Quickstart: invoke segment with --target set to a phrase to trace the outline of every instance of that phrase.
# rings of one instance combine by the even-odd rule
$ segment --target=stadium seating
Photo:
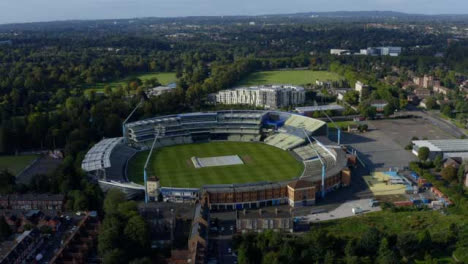
[[[304,116],[296,115],[292,115],[286,120],[285,125],[288,126],[303,129],[308,130],[306,131],[312,132],[318,129],[324,125],[325,123],[322,121],[315,119],[309,118]]]
[[[282,133],[279,133],[271,135],[264,140],[265,143],[285,150],[288,150],[298,146],[304,143],[306,141],[302,138],[299,138],[299,137],[288,134]]]
[[[305,161],[310,159],[317,158],[317,153],[315,149],[310,145],[306,145],[306,146],[299,147],[292,150],[301,158],[301,159]]]
[[[152,145],[146,143],[152,141],[157,131],[160,131],[160,138],[157,143],[156,147],[161,147],[178,144],[192,143],[192,141],[203,141],[211,138],[218,139],[225,139],[233,141],[257,141],[260,139],[263,122],[268,118],[270,113],[276,116],[280,116],[282,120],[286,120],[285,125],[277,131],[280,132],[266,138],[265,143],[285,150],[289,150],[301,145],[305,142],[304,128],[307,132],[312,132],[323,126],[325,123],[315,119],[293,114],[281,112],[257,111],[239,111],[223,111],[207,113],[195,113],[158,117],[139,121],[126,124],[128,137],[135,146],[141,145],[141,147],[147,148]],[[193,140],[186,139],[193,137]]]
[[[106,168],[106,180],[125,181],[126,179],[125,174],[125,170],[127,162],[133,155],[137,153],[137,150],[122,144],[116,146],[112,151],[110,156],[110,160],[111,166],[108,168]]]
[[[305,168],[302,177],[320,177],[322,172],[322,160],[325,164],[327,169],[335,167],[336,163],[336,152],[332,149],[325,149],[322,145],[317,142],[313,142],[313,143],[293,149],[293,152],[297,154],[302,160],[303,158]]]

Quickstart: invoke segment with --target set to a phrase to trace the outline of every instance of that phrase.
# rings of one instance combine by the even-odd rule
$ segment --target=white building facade
[[[216,103],[229,105],[238,104],[251,105],[259,107],[263,107],[269,109],[273,109],[304,104],[305,100],[305,92],[304,87],[288,85],[271,85],[273,86],[243,87],[232,89],[219,91],[216,95]]]

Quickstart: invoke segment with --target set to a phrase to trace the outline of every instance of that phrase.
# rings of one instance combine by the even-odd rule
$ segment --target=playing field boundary
[[[304,169],[304,165],[294,157],[287,151],[259,142],[215,141],[205,143],[199,143],[175,145],[161,148],[156,148],[151,159],[151,165],[148,166],[148,177],[155,176],[159,178],[162,187],[175,188],[199,188],[205,185],[234,184],[238,184],[267,181],[274,182],[299,178]],[[242,166],[226,165],[195,168],[192,163],[190,167],[188,164],[192,157],[215,157],[232,156],[237,155],[243,162]],[[141,184],[142,158],[147,157],[148,151],[140,151],[128,161],[126,172],[126,180]],[[244,159],[244,157],[249,157],[248,163]]]

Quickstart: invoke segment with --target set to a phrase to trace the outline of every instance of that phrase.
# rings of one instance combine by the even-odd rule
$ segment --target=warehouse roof
[[[300,113],[309,112],[323,111],[332,110],[342,111],[345,109],[342,106],[334,104],[330,104],[328,105],[309,106],[301,107],[296,107],[296,109],[294,109]]]
[[[428,147],[430,151],[445,152],[468,152],[468,139],[449,139],[445,140],[416,140],[412,143],[419,147]]]

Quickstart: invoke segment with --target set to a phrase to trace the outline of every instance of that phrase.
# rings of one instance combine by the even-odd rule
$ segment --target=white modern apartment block
[[[370,47],[366,49],[361,49],[359,54],[361,55],[365,55],[384,56],[398,56],[401,54],[402,50],[402,48],[401,47],[385,46],[387,47]]]
[[[351,51],[346,49],[330,49],[330,54],[333,55],[350,55],[351,53]]]
[[[264,107],[268,109],[272,109],[303,104],[305,101],[305,92],[304,88],[300,86],[284,85],[272,85],[268,86],[264,86],[242,87],[226,90],[219,91],[216,95],[216,103],[230,105],[235,104],[254,105],[252,106]]]

